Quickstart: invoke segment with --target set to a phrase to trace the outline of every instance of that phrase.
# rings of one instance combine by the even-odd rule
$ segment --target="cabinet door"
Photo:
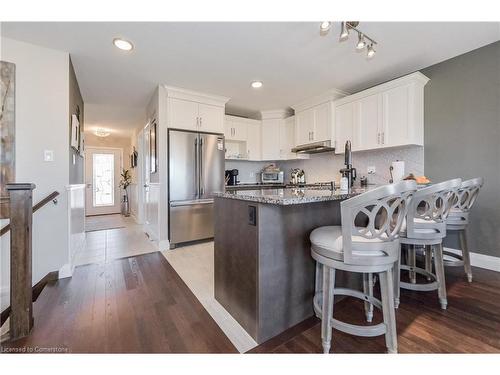
[[[324,103],[313,108],[314,114],[314,126],[313,131],[312,138],[313,142],[331,140],[331,122],[330,107],[330,103]]]
[[[296,117],[296,145],[302,145],[307,144],[313,142],[312,137],[314,126],[314,110],[315,109],[312,108],[299,112]]]
[[[236,120],[233,120],[233,139],[237,141],[246,141],[247,139],[247,125],[245,122]]]
[[[406,85],[388,90],[382,93],[383,107],[383,119],[381,131],[381,143],[383,147],[403,145],[411,143],[409,131],[409,126],[410,110],[409,106],[410,96],[410,85]]]
[[[261,128],[260,124],[247,124],[247,156],[248,160],[258,161],[261,160]]]
[[[354,134],[354,103],[350,102],[336,107],[335,110],[335,132],[336,136],[335,145],[335,153],[344,153],[344,149],[346,141],[350,140],[354,149],[355,149]]]
[[[234,134],[233,125],[233,120],[228,118],[225,118],[224,121],[224,135],[226,140],[233,140],[233,132]]]
[[[361,99],[355,102],[355,127],[356,131],[355,134],[357,142],[357,150],[365,150],[377,148],[381,145],[381,132],[380,128],[381,118],[381,107],[380,102],[381,98],[379,94],[375,94]]]
[[[169,113],[170,122],[169,127],[181,129],[192,130],[197,130],[198,118],[198,103],[194,102],[171,98],[170,100]]]
[[[199,114],[200,120],[198,129],[205,132],[224,133],[224,108],[222,107],[205,104],[199,103]]]
[[[295,116],[292,116],[285,119],[280,127],[280,143],[281,155],[281,159],[285,160],[296,159],[296,154],[291,152],[291,149],[295,147]]]
[[[276,160],[280,159],[280,143],[279,139],[280,133],[280,119],[273,119],[271,120],[263,120],[262,125],[262,151],[262,160]]]

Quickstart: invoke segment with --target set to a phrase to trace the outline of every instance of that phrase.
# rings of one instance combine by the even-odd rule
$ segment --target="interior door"
[[[120,179],[120,172],[122,168],[122,149],[116,149],[94,148],[88,147],[86,150],[85,166],[86,170],[86,216],[95,215],[120,213],[121,205],[121,189],[119,185]]]

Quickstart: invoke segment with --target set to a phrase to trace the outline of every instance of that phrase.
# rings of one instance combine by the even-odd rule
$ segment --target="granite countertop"
[[[342,192],[338,189],[333,191],[328,189],[309,188],[282,188],[272,189],[268,188],[264,189],[244,190],[232,190],[224,192],[213,193],[215,197],[241,200],[262,203],[281,205],[288,205],[301,204],[339,200],[344,200],[362,193],[372,188],[354,188],[349,192]]]
[[[250,190],[254,190],[264,188],[283,188],[286,186],[283,184],[259,183],[239,183],[241,184],[233,185],[226,185],[225,187],[226,191],[231,190],[244,190],[242,189]]]

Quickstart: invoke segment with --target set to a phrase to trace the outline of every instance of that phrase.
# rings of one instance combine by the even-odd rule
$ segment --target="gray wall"
[[[485,178],[485,185],[471,214],[472,223],[469,228],[469,248],[474,252],[500,257],[500,77],[500,41],[421,70],[430,80],[425,89],[425,172],[432,181],[440,181],[456,177],[466,179],[481,176]],[[456,238],[448,238],[444,246],[459,248]]]
[[[83,134],[84,128],[84,104],[76,76],[74,70],[73,65],[70,58],[69,63],[69,116],[68,123],[70,138],[71,136],[71,115],[77,113],[77,106],[80,111],[79,117],[79,121],[81,129],[81,134]],[[69,145],[69,184],[82,184],[84,181],[84,158]],[[72,163],[74,159],[76,163]],[[70,143],[68,139],[68,146]]]

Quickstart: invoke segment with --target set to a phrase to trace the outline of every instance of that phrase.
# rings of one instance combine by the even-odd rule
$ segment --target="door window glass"
[[[115,185],[114,176],[114,154],[99,154],[95,153],[93,156],[93,184],[94,188],[93,197],[93,203],[94,207],[110,206],[114,206],[114,183]]]

